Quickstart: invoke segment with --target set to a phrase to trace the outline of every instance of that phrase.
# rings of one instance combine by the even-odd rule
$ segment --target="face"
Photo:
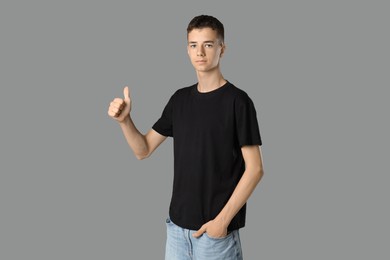
[[[218,38],[216,32],[210,28],[204,28],[200,29],[194,29],[188,33],[188,43],[187,48],[188,52],[191,62],[197,72],[208,72],[219,68],[219,61],[223,54],[225,48]]]

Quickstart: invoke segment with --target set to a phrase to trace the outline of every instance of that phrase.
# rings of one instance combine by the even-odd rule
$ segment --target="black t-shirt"
[[[161,117],[152,127],[156,131],[162,135],[173,137],[174,151],[174,174],[173,189],[169,213],[170,217],[175,224],[184,228],[195,230],[199,229],[202,225],[216,217],[228,201],[240,179],[245,169],[245,165],[241,151],[241,147],[245,145],[262,145],[254,103],[245,92],[228,82],[221,87],[213,91],[204,93],[198,91],[197,84],[177,90],[171,97],[164,110]],[[245,226],[246,203],[231,222],[228,228],[229,231],[241,228]]]

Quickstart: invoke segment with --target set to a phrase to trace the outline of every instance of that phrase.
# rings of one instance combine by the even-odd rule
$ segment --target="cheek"
[[[192,61],[194,58],[193,59],[193,54],[190,52],[192,51],[188,51],[187,53],[190,60]]]
[[[193,57],[196,56],[196,50],[192,49],[187,49],[187,53],[189,57]]]
[[[213,57],[214,55],[213,59],[216,61],[218,61],[220,58],[221,52],[215,52],[217,53],[213,53]]]

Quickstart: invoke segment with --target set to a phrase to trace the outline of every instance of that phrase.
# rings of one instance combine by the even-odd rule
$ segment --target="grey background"
[[[199,1],[1,1],[0,6],[0,92],[1,133],[0,218],[0,259],[163,259],[165,239],[165,223],[171,191],[173,163],[171,138],[167,140],[148,160],[137,161],[126,143],[119,127],[107,114],[109,102],[116,97],[122,97],[123,86],[130,85],[133,102],[133,118],[141,132],[146,132],[158,118],[170,96],[176,89],[192,84],[197,80],[186,53],[186,26],[193,16],[204,13],[216,16],[225,24],[228,49],[221,64],[224,76],[251,96],[256,106],[262,136],[265,176],[248,203],[247,225],[241,232],[245,259],[387,259],[390,255],[389,200],[389,103],[389,4],[385,1],[267,1],[255,2]]]

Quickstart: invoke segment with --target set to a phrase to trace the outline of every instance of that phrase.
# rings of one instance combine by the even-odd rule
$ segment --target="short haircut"
[[[222,23],[216,18],[212,16],[208,15],[201,15],[194,17],[189,23],[187,29],[187,36],[193,29],[197,29],[210,28],[215,31],[216,31],[218,39],[219,39],[221,43],[224,43],[224,27]]]

